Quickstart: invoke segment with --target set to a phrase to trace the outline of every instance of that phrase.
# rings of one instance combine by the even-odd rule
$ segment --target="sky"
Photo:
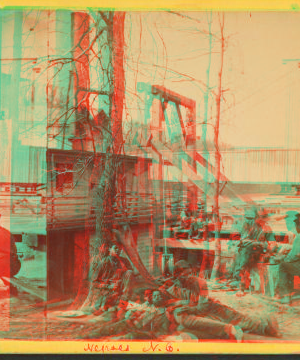
[[[254,148],[278,148],[299,149],[298,135],[300,131],[299,111],[300,97],[300,50],[298,45],[300,30],[300,14],[288,12],[264,12],[225,12],[224,17],[224,35],[225,43],[222,79],[222,95],[220,121],[220,143],[231,147]],[[149,85],[160,85],[196,101],[197,135],[203,139],[203,121],[208,118],[207,138],[212,144],[214,137],[214,124],[216,117],[216,95],[218,91],[218,78],[221,58],[220,23],[223,16],[217,13],[201,12],[128,12],[126,16],[125,29],[125,54],[124,63],[126,86],[126,105],[123,121],[125,125],[150,120],[146,116],[145,94],[137,90],[139,82]],[[48,53],[64,53],[71,43],[70,37],[65,36],[71,29],[71,13],[38,12],[25,14],[22,32],[22,57],[43,57]],[[36,93],[34,113],[30,113],[32,107],[28,107],[30,122],[22,121],[23,112],[18,120],[20,125],[18,138],[23,145],[43,146],[46,142],[45,123],[47,115],[45,86],[48,74],[45,72],[38,75],[31,71],[23,71],[22,75],[31,81],[36,76],[40,76],[35,89]],[[13,12],[7,12],[3,18],[2,45],[2,58],[13,58],[13,33],[14,19]],[[12,62],[2,61],[2,72],[7,75],[12,71]],[[205,95],[208,86],[210,90],[206,108]],[[30,100],[31,93],[27,91],[23,100]],[[12,125],[5,122],[1,126],[10,130]],[[298,177],[298,167],[294,166],[292,170]],[[8,137],[6,131],[2,130],[2,138]],[[278,169],[274,167],[273,172],[279,173]],[[152,114],[156,111],[152,106]]]
[[[222,79],[223,96],[221,106],[220,129],[220,141],[234,147],[298,148],[298,134],[300,130],[299,114],[300,92],[300,50],[299,46],[300,22],[300,13],[256,12],[232,12],[224,14],[224,30],[225,46]],[[211,21],[212,45],[209,72],[209,84],[213,94],[218,90],[217,84],[220,67],[220,32],[219,17],[217,13],[212,14],[200,12],[178,13],[132,13],[127,16],[125,36],[127,47],[127,87],[134,86],[139,81],[162,85],[197,101],[197,112],[198,134],[201,134],[201,124],[205,117],[204,93],[207,82],[207,71],[209,64],[209,42],[208,29]],[[209,98],[208,113],[208,122],[213,124],[215,119],[215,95]],[[142,106],[128,100],[127,104],[132,117],[138,116],[136,110]],[[208,139],[213,139],[213,125],[208,130]],[[284,62],[284,59],[299,59],[299,61]]]
[[[222,79],[223,98],[221,104],[220,129],[220,142],[237,147],[299,148],[298,137],[300,130],[299,112],[300,94],[300,48],[299,44],[300,24],[300,14],[296,12],[225,12],[224,17],[224,30],[225,46]],[[211,91],[207,112],[208,130],[208,140],[213,140],[213,126],[216,115],[215,95],[218,89],[217,83],[220,66],[220,29],[218,13],[192,12],[171,13],[167,12],[128,12],[126,17],[125,32],[125,65],[127,93],[125,117],[124,122],[143,117],[143,104],[137,100],[136,87],[138,82],[160,85],[196,100],[198,129],[196,134],[202,136],[202,126],[205,116],[205,106],[204,95],[207,83],[207,71],[209,63],[209,23],[211,22],[212,41],[209,80]],[[54,27],[53,12],[50,19],[42,14],[37,18],[27,19],[23,35],[23,57],[34,52],[41,56],[45,54],[47,42],[44,35],[47,21],[50,28]],[[12,57],[12,31],[5,31],[13,18],[6,13],[2,37],[2,57]],[[35,27],[35,36],[29,36],[29,27]],[[5,73],[10,66],[3,63],[2,70]],[[284,61],[284,59],[299,59],[299,61]]]
[[[300,129],[299,124],[299,110],[300,53],[299,40],[300,28],[299,13],[278,13],[254,13],[242,14],[232,13],[227,16],[227,31],[233,33],[233,37],[236,42],[236,49],[229,44],[228,53],[229,57],[237,56],[239,68],[233,80],[236,84],[235,94],[236,100],[234,126],[238,135],[235,140],[237,146],[239,144],[248,146],[299,148],[297,137]],[[224,130],[229,139],[234,132]],[[292,61],[284,63],[283,59],[298,59],[298,61]],[[239,58],[235,53],[240,53]]]

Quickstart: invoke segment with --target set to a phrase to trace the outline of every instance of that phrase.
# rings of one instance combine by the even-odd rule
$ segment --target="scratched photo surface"
[[[163,341],[172,353],[172,343],[181,341],[258,342],[300,341],[300,119],[300,14],[288,12],[127,12],[90,10],[81,11],[20,8],[0,11],[0,270],[0,338],[32,340],[84,340],[86,352],[128,351],[130,340],[144,340],[149,342],[149,352],[155,352]],[[115,348],[112,341],[124,340],[124,345]]]

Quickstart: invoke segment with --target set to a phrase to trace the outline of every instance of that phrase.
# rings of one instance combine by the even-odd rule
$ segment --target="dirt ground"
[[[44,307],[36,307],[37,300],[34,297],[23,292],[19,292],[18,296],[12,296],[9,303],[7,298],[0,299],[0,323],[3,324],[0,333],[0,339],[52,340],[83,339],[97,339],[97,331],[101,325],[92,322],[88,322],[86,318],[76,319],[59,319],[48,316],[55,310],[66,310],[67,306],[49,310],[49,314]],[[247,294],[242,297],[238,297],[236,291],[216,290],[211,290],[210,296],[233,308],[258,317],[268,313],[274,314],[278,320],[281,337],[277,339],[264,337],[251,334],[245,334],[244,341],[291,341],[300,340],[300,299],[293,301],[292,305],[283,305],[276,303],[270,299],[261,295]],[[9,322],[9,332],[5,326]]]

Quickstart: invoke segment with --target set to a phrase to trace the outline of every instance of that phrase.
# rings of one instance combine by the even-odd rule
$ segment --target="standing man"
[[[238,250],[232,268],[232,278],[240,283],[241,290],[243,291],[247,277],[248,277],[250,272],[257,264],[261,256],[266,250],[268,246],[268,241],[274,241],[274,235],[271,230],[266,224],[267,216],[263,211],[259,213],[256,208],[246,211],[245,218],[241,233],[241,240],[238,246]]]
[[[279,279],[276,290],[277,294],[277,298],[281,299],[281,302],[286,303],[290,303],[290,298],[294,288],[294,276],[300,276],[300,213],[296,213],[291,221],[294,225],[297,234],[293,242],[292,248],[289,254],[285,257],[277,260],[283,260],[279,265]]]
[[[287,230],[288,230],[285,236],[285,243],[292,245],[297,233],[294,221],[297,212],[293,211],[288,211],[286,214],[285,219],[284,217],[285,221]]]

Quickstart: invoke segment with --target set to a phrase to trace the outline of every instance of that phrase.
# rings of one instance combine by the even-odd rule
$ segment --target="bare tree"
[[[76,301],[80,303],[88,293],[89,285],[89,275],[94,268],[99,250],[104,243],[113,240],[115,236],[112,227],[115,215],[114,206],[117,193],[121,194],[118,204],[119,211],[123,213],[123,228],[119,228],[122,234],[121,239],[128,255],[135,261],[135,265],[143,276],[151,282],[153,280],[141,263],[136,249],[130,245],[130,230],[126,206],[125,187],[125,179],[124,162],[122,158],[124,154],[124,141],[122,129],[122,116],[125,91],[123,62],[124,40],[123,36],[125,13],[113,12],[90,11],[73,13],[72,45],[70,49],[62,54],[50,55],[38,59],[34,66],[43,68],[36,81],[44,74],[48,74],[46,87],[47,99],[48,140],[60,142],[61,149],[68,149],[70,133],[75,132],[75,138],[71,141],[76,143],[76,149],[81,151],[82,155],[69,171],[75,172],[77,178],[88,176],[88,182],[90,191],[88,197],[90,205],[86,218],[86,233],[89,237],[90,228],[95,225],[95,239],[91,246],[91,252],[85,248],[84,265],[84,273]],[[208,104],[210,95],[213,91],[210,84],[212,41],[215,37],[211,32],[212,14],[208,14],[208,35],[209,47],[204,96],[204,128],[203,133],[205,158],[207,163],[206,129],[208,117]],[[216,96],[217,114],[217,120],[215,128],[215,143],[217,149],[219,131],[221,87],[224,45],[223,30],[224,22],[220,21],[222,39],[221,70],[219,76],[219,91]],[[220,153],[216,151],[216,164],[220,163]],[[217,196],[215,202],[215,209],[219,208]],[[217,175],[216,186],[219,194],[218,180],[219,175]],[[206,266],[205,258],[202,265],[202,271]],[[217,165],[217,173],[220,173],[220,165]],[[70,191],[77,187],[75,182]],[[208,175],[206,168],[206,184]],[[208,193],[206,187],[204,194]],[[91,263],[90,258],[94,259]]]

